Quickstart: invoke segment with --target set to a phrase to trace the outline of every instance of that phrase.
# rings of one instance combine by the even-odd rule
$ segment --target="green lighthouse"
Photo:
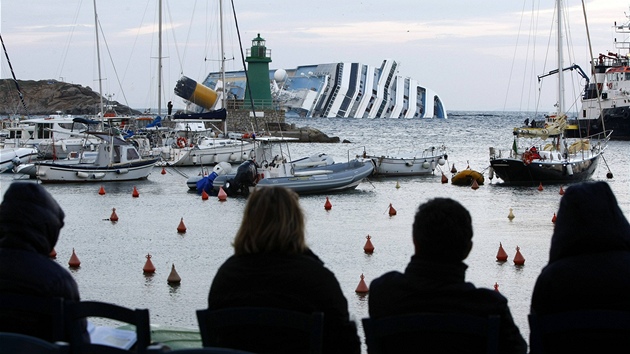
[[[272,104],[269,73],[269,63],[271,62],[270,51],[266,47],[265,40],[259,35],[252,40],[251,48],[247,52],[246,62],[248,63],[247,76],[247,87],[245,92],[244,101],[245,106],[251,105],[250,97],[253,98],[254,105],[256,109],[271,108]]]

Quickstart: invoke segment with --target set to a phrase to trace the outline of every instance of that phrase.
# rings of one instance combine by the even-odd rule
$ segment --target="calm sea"
[[[548,250],[553,228],[552,218],[559,205],[559,186],[545,186],[542,192],[535,187],[508,187],[488,179],[489,147],[509,149],[512,142],[512,127],[521,123],[527,115],[490,112],[451,112],[448,120],[344,119],[288,119],[287,123],[318,128],[327,134],[351,142],[343,144],[296,144],[289,146],[293,159],[322,151],[340,161],[361,153],[365,147],[369,153],[381,154],[444,145],[449,149],[448,166],[441,167],[450,179],[452,164],[459,170],[467,168],[485,172],[487,182],[478,189],[442,184],[439,171],[433,176],[391,179],[371,179],[362,183],[356,190],[328,196],[333,206],[329,212],[324,209],[326,195],[304,196],[300,200],[307,217],[307,240],[311,247],[336,275],[348,301],[351,315],[357,322],[362,334],[360,319],[367,316],[369,296],[358,296],[355,291],[363,274],[368,285],[371,280],[390,270],[403,271],[412,254],[411,227],[415,210],[419,204],[433,197],[452,197],[471,210],[474,226],[473,250],[466,262],[469,266],[466,278],[478,286],[492,288],[497,282],[500,292],[507,297],[514,317],[524,336],[528,336],[527,316],[534,282],[548,258]],[[102,184],[107,194],[98,195],[100,184],[45,185],[67,213],[66,222],[57,245],[57,262],[67,267],[73,248],[81,262],[81,268],[71,271],[78,283],[83,299],[113,302],[130,307],[149,308],[152,323],[167,326],[196,327],[195,310],[206,307],[209,288],[216,270],[232,253],[231,242],[240,223],[245,200],[232,197],[223,203],[212,197],[205,201],[186,188],[186,177],[199,173],[198,168],[163,169],[156,167],[146,181]],[[630,152],[627,142],[611,142],[597,170],[592,179],[609,181],[626,215],[630,215]],[[179,286],[169,286],[167,279],[173,263],[182,280]],[[157,270],[153,276],[145,276],[142,270],[148,253]],[[508,262],[498,263],[495,258],[500,242],[510,256]],[[2,174],[0,178],[2,195],[14,178],[13,174]],[[517,245],[525,259],[525,266],[515,266],[512,262]],[[376,250],[371,256],[362,251],[368,234]],[[117,224],[108,221],[114,207],[119,218]],[[182,218],[187,230],[185,234],[178,234],[177,229]],[[390,218],[387,210],[390,202],[398,214]],[[606,179],[607,165],[614,175],[614,179]],[[138,198],[131,197],[134,185],[140,193]],[[511,207],[515,216],[511,222],[507,216]]]

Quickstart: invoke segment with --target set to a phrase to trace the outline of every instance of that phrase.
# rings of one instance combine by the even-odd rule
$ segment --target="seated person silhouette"
[[[28,182],[13,182],[6,191],[0,207],[0,293],[18,294],[42,297],[56,297],[76,301],[80,300],[78,287],[72,275],[49,257],[58,240],[60,231],[64,224],[65,213],[49,193],[40,184]],[[55,339],[47,337],[52,323],[9,311],[0,313],[0,331],[20,333],[38,337],[50,341]],[[89,343],[89,337],[86,329],[84,339]]]
[[[369,316],[374,319],[416,313],[461,313],[485,317],[496,315],[500,317],[499,352],[507,354],[527,353],[527,345],[513,319],[506,298],[495,290],[479,288],[464,279],[467,266],[464,262],[472,248],[473,227],[471,217],[467,209],[455,200],[448,198],[434,198],[419,206],[414,220],[412,235],[415,252],[404,272],[391,271],[373,280],[370,285],[369,304]],[[472,336],[453,337],[452,333],[430,333],[410,338],[402,336],[392,348],[392,353],[486,353],[486,341]]]

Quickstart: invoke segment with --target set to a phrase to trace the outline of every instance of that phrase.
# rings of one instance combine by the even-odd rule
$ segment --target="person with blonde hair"
[[[211,310],[238,307],[271,307],[308,313],[319,312],[324,313],[324,353],[360,353],[360,344],[355,323],[349,319],[348,304],[334,275],[308,247],[305,240],[305,218],[296,193],[283,187],[263,187],[255,190],[249,197],[245,207],[242,222],[233,242],[234,255],[228,258],[218,270],[210,289],[207,306]],[[292,343],[290,336],[275,338],[256,331],[241,331],[225,341],[228,347],[256,352],[302,352],[304,343]]]

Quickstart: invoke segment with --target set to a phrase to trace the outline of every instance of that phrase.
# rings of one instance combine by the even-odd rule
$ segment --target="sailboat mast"
[[[562,0],[557,0],[557,42],[558,78],[558,116],[561,116],[565,114],[564,105],[564,86],[563,63],[563,26],[562,15],[563,7]]]
[[[220,37],[221,71],[222,90],[221,92],[222,108],[227,109],[226,105],[227,99],[226,91],[225,72],[225,61],[224,42],[224,38],[223,27],[224,29],[223,19],[222,0],[219,0],[219,8],[220,30]],[[223,132],[227,137],[227,120],[223,120]]]
[[[159,11],[158,17],[159,15],[158,24],[158,43],[159,41],[158,48],[158,103],[157,101],[158,107],[158,116],[161,116],[161,93],[162,87],[161,89],[162,83],[162,0],[159,0]]]
[[[94,11],[95,23],[96,45],[97,56],[98,76],[99,87],[100,105],[99,110],[101,117],[102,123],[104,119],[104,109],[102,91],[103,93],[102,86],[101,70],[100,57],[100,50],[98,30],[98,17],[97,13],[96,0],[93,0]]]

